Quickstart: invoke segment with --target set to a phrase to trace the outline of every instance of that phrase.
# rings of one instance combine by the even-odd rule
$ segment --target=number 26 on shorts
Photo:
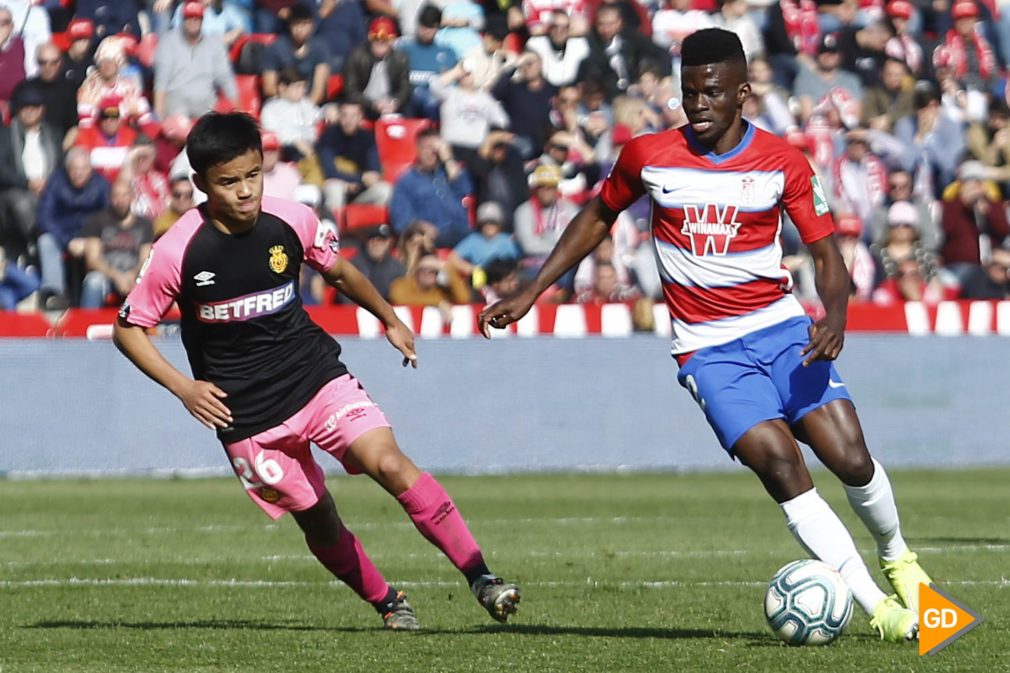
[[[283,479],[284,475],[282,468],[276,460],[265,458],[262,450],[256,454],[253,465],[244,457],[234,457],[232,462],[241,481],[246,490],[275,485]]]

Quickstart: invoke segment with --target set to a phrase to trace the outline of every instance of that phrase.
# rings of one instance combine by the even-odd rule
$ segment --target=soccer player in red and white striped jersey
[[[718,28],[696,31],[682,42],[682,98],[688,126],[635,138],[625,146],[599,194],[573,220],[527,291],[482,310],[478,320],[484,336],[525,316],[539,295],[604,239],[619,212],[647,193],[652,202],[651,231],[672,328],[672,352],[679,365],[678,381],[694,396],[725,450],[755,472],[770,495],[780,504],[791,532],[809,553],[839,570],[883,639],[899,642],[917,637],[918,583],[930,581],[903,540],[891,485],[882,467],[869,455],[851,398],[832,363],[843,346],[849,279],[835,239],[825,194],[804,157],[784,141],[755,127],[741,117],[743,104],[750,93],[744,51],[736,34]],[[876,540],[882,569],[899,596],[889,598],[877,587],[843,523],[816,491],[797,442],[808,443],[820,460],[841,480],[852,506]],[[812,322],[791,293],[792,276],[782,263],[780,239],[783,211],[791,217],[815,262],[817,291],[824,307],[824,317]]]

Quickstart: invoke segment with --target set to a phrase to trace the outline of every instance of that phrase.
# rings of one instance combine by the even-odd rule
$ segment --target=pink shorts
[[[348,447],[361,435],[375,428],[390,427],[388,419],[353,376],[346,374],[324,385],[307,405],[281,424],[251,437],[224,446],[237,475],[247,493],[271,518],[276,519],[286,512],[306,510],[315,505],[325,490],[323,471],[313,457],[310,448],[310,441],[342,462]]]

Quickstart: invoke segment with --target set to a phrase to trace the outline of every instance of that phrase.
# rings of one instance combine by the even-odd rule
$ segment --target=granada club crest
[[[288,264],[288,257],[284,251],[283,245],[276,245],[269,249],[270,256],[269,263],[270,269],[277,274],[283,273],[286,269]]]
[[[741,178],[741,187],[740,202],[744,205],[752,205],[754,201],[756,188],[756,180],[751,176],[748,175]]]

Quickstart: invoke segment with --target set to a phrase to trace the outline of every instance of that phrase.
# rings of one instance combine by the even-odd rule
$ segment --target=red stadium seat
[[[515,32],[510,32],[505,38],[503,47],[505,51],[517,54],[523,50],[525,43],[525,39]]]
[[[158,33],[150,32],[143,35],[138,44],[136,54],[139,61],[145,66],[149,68],[153,68],[154,57],[158,42]]]
[[[258,43],[267,46],[276,41],[278,35],[271,33],[251,33],[240,35],[234,42],[229,52],[229,58],[232,63],[237,62],[241,54],[243,48],[250,42]]]
[[[50,41],[59,48],[61,52],[65,52],[69,49],[70,43],[69,38],[65,32],[52,32],[51,35]]]
[[[467,211],[469,224],[471,228],[475,228],[476,222],[477,198],[472,194],[467,194],[462,198],[461,203]]]
[[[262,99],[260,85],[260,79],[258,75],[240,75],[235,75],[236,84],[238,91],[238,101],[229,101],[222,96],[214,108],[219,111],[225,111],[238,110],[246,112],[258,119],[262,104]]]
[[[348,233],[352,233],[360,229],[388,223],[388,209],[385,205],[367,204],[351,204],[344,205],[343,222],[343,230]]]
[[[431,127],[431,121],[423,118],[408,118],[400,116],[382,117],[375,122],[375,138],[380,161],[383,169],[383,180],[393,183],[416,160],[416,138],[421,131]]]
[[[338,74],[331,74],[328,79],[326,97],[327,100],[334,100],[343,89],[344,82],[342,74],[336,73]]]

